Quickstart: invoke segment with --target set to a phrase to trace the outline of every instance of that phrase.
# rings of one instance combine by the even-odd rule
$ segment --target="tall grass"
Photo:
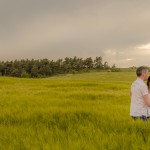
[[[150,137],[150,122],[145,123],[138,121],[134,122],[129,115],[130,100],[129,93],[131,83],[135,78],[135,74],[131,72],[126,74],[122,72],[118,73],[104,72],[106,73],[101,72],[97,73],[89,73],[73,75],[61,75],[54,77],[42,79],[25,79],[6,77],[0,77],[0,149],[3,150],[45,150],[91,150],[112,149],[116,150],[122,149],[126,150],[133,149],[149,149]]]

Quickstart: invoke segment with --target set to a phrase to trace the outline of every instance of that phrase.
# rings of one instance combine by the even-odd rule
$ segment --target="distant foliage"
[[[34,78],[45,77],[52,76],[58,74],[73,73],[73,74],[81,72],[88,72],[92,70],[100,71],[101,70],[108,70],[115,71],[116,69],[116,67],[110,67],[108,64],[108,62],[102,62],[102,58],[101,56],[97,57],[93,60],[92,57],[84,58],[86,59],[76,57],[72,57],[74,58],[67,57],[64,59],[59,59],[55,61],[46,59],[37,60],[31,59],[32,60],[26,59],[27,60],[21,59],[23,60],[5,61],[0,61],[0,75],[5,76],[12,76],[16,77],[29,78],[29,77]]]
[[[120,69],[116,67],[115,63],[111,68],[111,72],[120,72]]]

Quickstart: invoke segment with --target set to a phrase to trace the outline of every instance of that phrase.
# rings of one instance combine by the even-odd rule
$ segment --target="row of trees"
[[[109,66],[107,62],[102,63],[102,57],[96,57],[94,60],[90,57],[83,59],[84,58],[79,58],[75,56],[74,58],[67,57],[64,59],[59,59],[55,61],[46,59],[36,60],[32,59],[30,60],[28,59],[24,60],[5,61],[0,61],[0,73],[2,76],[6,76],[25,77],[45,77],[54,75],[58,74],[71,73],[86,72],[94,69],[95,70],[108,70],[112,69],[112,71],[116,68],[114,64],[112,67]]]

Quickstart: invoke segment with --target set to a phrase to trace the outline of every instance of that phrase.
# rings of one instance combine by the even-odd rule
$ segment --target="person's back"
[[[138,79],[132,83],[131,90],[131,104],[130,111],[130,115],[133,116],[137,117],[142,116],[142,115],[147,117],[147,105],[144,104],[143,95],[144,95],[148,94],[148,90],[146,85],[140,78],[136,78]]]
[[[137,68],[136,72],[137,76],[137,80],[132,83],[131,88],[130,94],[131,96],[130,114],[130,115],[134,120],[138,118],[144,121],[147,120],[148,112],[148,106],[150,106],[150,101],[148,95],[148,88],[146,84],[143,82],[147,80],[148,76],[148,72],[147,68],[146,68],[142,66],[142,67]]]

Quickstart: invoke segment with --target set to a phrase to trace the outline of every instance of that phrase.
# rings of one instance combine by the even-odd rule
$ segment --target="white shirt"
[[[131,99],[130,114],[132,116],[140,116],[145,115],[143,116],[148,116],[148,106],[145,105],[144,102],[143,96],[148,94],[148,88],[147,86],[142,79],[138,78],[137,79],[137,80],[132,83],[131,88]]]

